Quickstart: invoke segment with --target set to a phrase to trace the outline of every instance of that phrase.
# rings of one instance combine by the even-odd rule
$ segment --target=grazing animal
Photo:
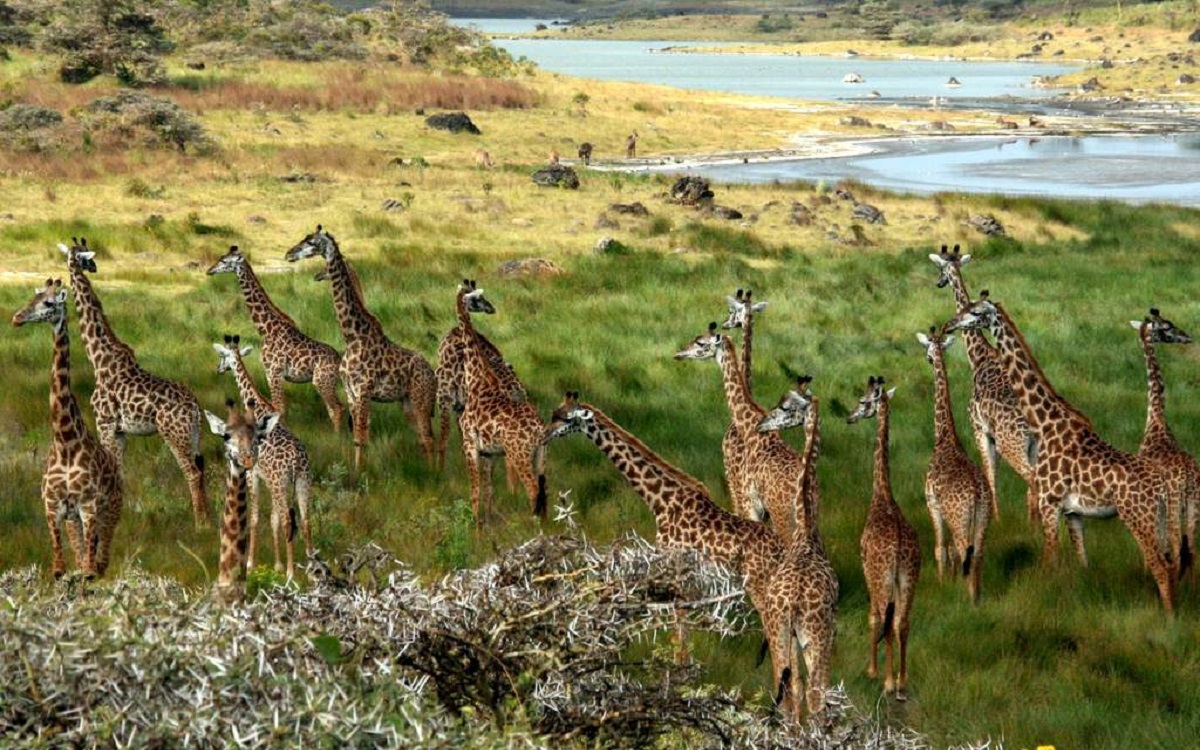
[[[1138,454],[1155,461],[1166,474],[1171,494],[1171,506],[1168,510],[1168,532],[1172,545],[1178,544],[1172,551],[1179,561],[1180,575],[1187,572],[1193,565],[1195,554],[1195,529],[1197,517],[1197,507],[1200,502],[1200,468],[1193,456],[1182,449],[1166,422],[1165,413],[1165,387],[1154,344],[1191,344],[1192,338],[1161,315],[1158,309],[1152,307],[1144,321],[1131,321],[1131,326],[1138,330],[1146,364],[1148,385],[1147,416],[1144,435]]]
[[[426,460],[432,465],[442,465],[443,459],[434,457],[433,415],[437,388],[435,371],[421,354],[393,343],[384,332],[381,323],[366,307],[357,277],[342,255],[334,237],[318,225],[316,231],[306,236],[285,255],[289,263],[316,256],[324,258],[333,296],[335,309],[346,346],[340,366],[340,376],[346,389],[352,420],[356,470],[361,468],[363,451],[369,440],[370,402],[400,402],[414,425]]]
[[[86,273],[95,273],[94,253],[87,248],[86,239],[73,240],[71,248],[59,243],[58,248],[66,255],[76,304],[81,320],[81,336],[95,375],[95,388],[91,401],[96,420],[99,439],[122,467],[126,435],[146,436],[158,433],[163,437],[188,482],[195,524],[199,529],[212,517],[204,491],[204,459],[199,449],[201,409],[191,390],[181,384],[151,374],[142,369],[132,348],[119,339],[110,326],[101,303]]]
[[[1034,524],[1039,518],[1033,489],[1034,481],[1033,463],[1037,452],[1036,435],[1026,419],[996,349],[979,330],[963,330],[962,336],[973,373],[972,393],[969,404],[969,414],[977,447],[984,464],[984,471],[992,499],[992,516],[998,519],[997,478],[998,457],[1002,457],[1020,475],[1027,485],[1026,502],[1029,521]],[[930,254],[929,258],[939,269],[938,288],[951,287],[958,310],[966,309],[973,304],[962,277],[962,267],[971,261],[971,254],[960,254],[958,244],[949,253],[944,244],[940,254]]]
[[[1178,559],[1172,555],[1173,542],[1166,539],[1170,501],[1169,490],[1161,469],[1150,459],[1120,451],[1101,439],[1088,419],[1053,388],[1007,311],[998,303],[991,302],[985,291],[979,300],[949,321],[945,329],[990,329],[1007,374],[1028,422],[1038,435],[1038,451],[1035,466],[1035,489],[1043,530],[1045,561],[1056,559],[1059,517],[1065,515],[1069,528],[1073,528],[1081,563],[1086,564],[1081,519],[1120,517],[1134,537],[1155,580],[1163,607],[1169,614],[1173,612],[1174,585],[1178,571]]]
[[[583,161],[584,165],[589,165],[593,154],[593,143],[585,142],[579,145],[577,154],[579,159]]]
[[[934,448],[925,482],[925,495],[935,535],[934,547],[939,581],[943,578],[947,564],[960,570],[967,580],[969,596],[972,604],[978,601],[986,529],[991,505],[989,486],[980,468],[969,458],[958,437],[954,420],[944,353],[953,343],[954,336],[941,334],[931,327],[929,335],[918,333],[917,337],[934,372]]]
[[[335,432],[341,432],[346,412],[337,395],[337,389],[341,356],[333,347],[313,339],[301,332],[291,318],[273,303],[262,286],[248,259],[235,245],[207,271],[208,275],[230,273],[235,274],[254,324],[262,338],[261,353],[272,403],[281,416],[286,416],[286,395],[283,383],[312,383],[323,401]]]
[[[754,316],[766,308],[767,302],[752,303],[752,290],[738,289],[735,297],[726,297],[729,316],[722,326],[725,329],[742,328],[742,363],[747,393],[752,395],[752,353]],[[732,421],[723,438],[722,448],[725,465],[727,483],[735,512],[747,517],[748,501],[746,494],[743,447],[736,423]]]
[[[698,337],[686,348],[675,354],[676,359],[715,359],[721,369],[727,405],[731,413],[741,445],[740,464],[744,471],[743,484],[748,505],[743,510],[745,517],[763,522],[769,516],[772,526],[782,539],[791,539],[795,513],[793,508],[797,483],[802,472],[802,458],[774,431],[760,432],[758,426],[767,413],[754,402],[746,386],[744,374],[731,337],[718,333],[715,321],[710,325],[707,333]]]
[[[552,149],[549,153],[548,160],[548,164],[552,166],[559,165],[560,161],[560,152],[556,149]]]
[[[244,599],[247,571],[246,561],[248,537],[246,492],[248,474],[254,470],[261,443],[278,424],[279,416],[271,413],[258,418],[251,412],[257,404],[251,403],[246,411],[239,411],[231,400],[227,401],[228,415],[224,421],[212,413],[204,411],[211,431],[223,439],[227,471],[226,493],[221,526],[219,568],[215,598],[219,603],[231,604]]]
[[[775,577],[774,596],[788,605],[780,621],[781,633],[770,642],[775,668],[774,683],[782,713],[798,722],[804,704],[812,714],[824,708],[825,695],[830,684],[839,581],[825,553],[817,524],[819,492],[816,464],[819,453],[819,401],[807,390],[812,377],[805,376],[797,380],[796,388],[786,393],[778,406],[759,423],[758,431],[772,431],[803,423],[805,427],[806,443],[802,461],[802,471],[793,505],[796,518],[792,537]],[[803,657],[804,671],[799,668]]]
[[[491,475],[492,461],[496,455],[504,455],[510,492],[514,488],[514,477],[523,484],[535,515],[544,518],[547,511],[545,468],[545,446],[542,440],[545,426],[537,412],[536,406],[524,398],[513,399],[514,388],[509,380],[498,375],[472,322],[468,310],[467,296],[471,294],[482,300],[483,291],[468,281],[466,294],[459,294],[457,311],[465,339],[463,369],[465,404],[459,421],[465,458],[471,482],[472,508],[477,523],[482,524],[486,515],[492,512],[493,492]]]
[[[1019,129],[1019,124],[1014,121],[1006,119],[1001,116],[997,118],[996,123],[1003,129],[1007,129],[1014,130]]]
[[[636,156],[637,142],[639,137],[637,131],[632,131],[626,140],[626,158],[633,158]]]
[[[474,161],[477,168],[482,169],[490,169],[494,168],[495,164],[489,152],[483,149],[477,149],[474,153]]]
[[[309,456],[303,444],[282,422],[263,439],[258,458],[250,480],[249,543],[246,562],[248,571],[254,568],[256,559],[259,510],[259,483],[265,480],[271,497],[271,523],[275,570],[285,572],[289,579],[294,576],[294,559],[292,544],[295,528],[290,496],[294,492],[307,558],[313,551],[309,513],[313,479]],[[219,357],[217,373],[233,372],[243,404],[257,417],[277,412],[273,403],[261,396],[242,359],[253,350],[250,346],[240,347],[240,337],[225,335],[224,345],[215,342],[212,347]],[[280,554],[281,538],[286,548],[286,569]]]
[[[114,456],[90,431],[71,388],[70,353],[66,301],[67,293],[60,280],[47,280],[45,286],[37,291],[31,301],[12,316],[13,327],[19,327],[31,323],[51,323],[54,345],[51,372],[50,405],[52,440],[47,456],[41,486],[41,495],[53,550],[53,576],[59,579],[66,571],[60,526],[65,522],[77,566],[86,578],[103,575],[109,566],[111,545],[123,505],[123,489],[119,464]]]
[[[446,334],[439,343],[438,354],[438,365],[435,372],[437,381],[437,401],[441,422],[438,453],[439,457],[444,459],[450,431],[450,414],[461,415],[466,405],[466,391],[465,378],[466,348],[470,342],[470,337],[460,322]],[[495,372],[505,382],[512,400],[519,401],[526,399],[524,387],[513,370],[493,343],[476,330],[477,341]],[[463,280],[456,292],[456,316],[460,319],[473,313],[494,314],[496,309],[475,286],[473,281]]]
[[[873,417],[878,420],[874,463],[872,500],[860,542],[863,567],[869,595],[868,623],[871,642],[867,675],[872,678],[877,677],[878,643],[886,639],[884,687],[886,694],[894,694],[897,700],[906,700],[907,676],[907,645],[912,604],[920,571],[921,557],[916,531],[902,513],[893,496],[891,488],[888,439],[889,435],[890,401],[894,397],[895,389],[885,391],[883,378],[870,377],[865,393],[847,419],[850,424]],[[893,659],[894,644],[899,640],[899,663],[897,672]]]

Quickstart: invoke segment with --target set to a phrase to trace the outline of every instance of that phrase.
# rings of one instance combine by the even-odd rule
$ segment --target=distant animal
[[[1003,129],[1019,129],[1019,126],[1017,122],[1005,119],[1002,116],[997,118],[997,124]]]
[[[946,85],[949,87],[959,87],[963,84],[955,77],[952,76],[947,80]]]
[[[495,165],[493,159],[489,153],[489,152],[483,149],[477,149],[474,154],[475,164],[477,168],[486,169],[492,169]]]
[[[1028,123],[1030,127],[1043,127],[1044,123],[1041,119],[1034,115],[1030,115],[1028,119]]]
[[[634,131],[626,138],[626,154],[627,158],[634,158],[636,155],[636,151],[638,136],[638,132]]]
[[[843,83],[852,84],[857,84],[864,83],[865,79],[860,74],[853,72],[845,75],[842,79]]]
[[[593,145],[589,142],[584,142],[579,145],[578,152],[578,158],[582,160],[585,165],[590,165],[590,161],[592,157],[593,149]]]
[[[560,161],[560,154],[557,149],[551,149],[548,159],[548,163],[553,166],[559,165]]]

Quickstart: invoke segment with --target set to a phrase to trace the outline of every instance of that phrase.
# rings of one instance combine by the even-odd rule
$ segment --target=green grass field
[[[452,325],[455,284],[475,277],[499,311],[477,323],[513,363],[544,416],[571,388],[724,498],[719,441],[729,420],[714,364],[674,362],[670,355],[725,312],[723,296],[745,286],[772,306],[756,320],[756,392],[759,402],[771,406],[789,384],[788,370],[815,374],[814,392],[824,400],[821,529],[841,583],[835,680],[844,681],[859,706],[951,745],[990,736],[1010,747],[1110,748],[1191,746],[1200,730],[1199,609],[1195,582],[1183,585],[1176,620],[1165,619],[1132,539],[1117,520],[1087,524],[1091,568],[1083,571],[1066,551],[1056,564],[1042,564],[1039,535],[1024,521],[1024,487],[1007,467],[1001,473],[1003,520],[989,530],[981,605],[969,607],[962,581],[937,582],[922,488],[932,441],[932,375],[914,335],[954,314],[950,291],[935,289],[936,269],[925,256],[943,242],[964,242],[976,260],[964,270],[971,290],[986,288],[1013,313],[1050,378],[1116,447],[1135,450],[1144,425],[1145,387],[1142,354],[1129,324],[1153,304],[1186,331],[1200,332],[1197,210],[955,196],[926,199],[855,190],[889,212],[889,227],[866,229],[871,246],[848,246],[825,238],[831,223],[848,223],[848,206],[825,207],[816,227],[792,227],[785,220],[789,200],[811,201],[824,185],[718,186],[718,202],[754,210],[758,221],[742,225],[699,216],[663,200],[668,179],[584,171],[579,192],[536,189],[526,178],[559,133],[591,127],[614,140],[631,125],[653,119],[652,150],[711,149],[713,133],[695,134],[686,112],[727,118],[745,145],[776,146],[792,122],[780,114],[755,129],[729,100],[677,94],[652,116],[636,106],[658,90],[603,86],[586,121],[567,112],[578,83],[541,75],[531,80],[540,102],[530,110],[485,110],[476,119],[492,126],[483,145],[506,156],[495,172],[477,172],[468,156],[480,143],[422,130],[419,117],[347,110],[247,115],[214,104],[202,120],[224,143],[217,157],[181,156],[143,147],[109,155],[116,172],[84,170],[102,156],[22,155],[24,167],[0,175],[13,219],[0,221],[0,309],[16,311],[45,276],[66,274],[55,243],[82,234],[99,250],[94,281],[115,329],[150,371],[186,382],[211,411],[236,391],[231,378],[217,375],[210,344],[229,332],[258,343],[233,278],[204,276],[204,269],[235,242],[249,254],[271,295],[310,335],[341,346],[327,286],[310,280],[318,263],[283,268],[282,254],[320,221],[334,234],[362,280],[366,299],[394,340],[434,358],[438,340]],[[310,387],[291,386],[289,425],[308,445],[317,472],[315,542],[330,554],[372,538],[429,576],[483,561],[542,530],[496,471],[499,520],[475,530],[457,436],[444,475],[423,465],[414,434],[394,405],[375,405],[365,471],[352,472],[350,440],[331,435],[321,403]],[[892,425],[893,487],[927,550],[910,639],[911,702],[889,705],[866,677],[866,599],[857,545],[870,494],[873,425],[845,425],[844,417],[872,373],[898,386]],[[0,341],[7,381],[0,407],[1,568],[50,561],[37,484],[48,436],[49,329],[10,330]],[[131,563],[199,585],[215,576],[217,530],[194,531],[183,479],[160,439],[130,439],[126,465],[126,508],[114,547],[115,573]],[[588,536],[604,542],[632,529],[651,537],[653,518],[606,459],[578,437],[552,444],[548,475],[551,494],[570,489]],[[768,666],[754,668],[758,637],[718,642],[697,635],[692,651],[714,682],[770,693]],[[1172,425],[1184,446],[1200,445],[1195,349],[1162,351]],[[552,259],[565,273],[537,278],[498,277],[501,260],[534,256]],[[970,372],[958,345],[948,359],[961,436],[970,443],[965,410]],[[645,202],[651,219],[621,218],[621,230],[593,230],[596,215],[613,200]],[[965,216],[982,211],[1002,217],[1014,237],[987,241],[961,226]],[[85,399],[93,387],[72,307],[74,390]],[[215,508],[223,487],[218,441],[206,434],[209,497]],[[627,250],[600,256],[590,251],[599,234],[615,235]],[[385,215],[380,198],[412,192],[411,210]],[[388,167],[391,154],[426,155],[428,169]],[[292,185],[276,176],[308,169],[332,180]],[[275,143],[259,126],[266,119],[284,131]],[[162,192],[130,189],[135,177]],[[265,389],[259,360],[249,364]]]

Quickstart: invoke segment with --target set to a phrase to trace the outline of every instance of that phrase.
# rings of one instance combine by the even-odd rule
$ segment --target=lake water
[[[1164,202],[1200,206],[1200,137],[1193,132],[1170,135],[1017,138],[1009,137],[951,137],[865,141],[863,152],[856,156],[697,167],[692,172],[732,182],[854,179],[888,189],[921,193],[953,191],[1112,199],[1137,202]],[[945,98],[942,108],[976,107],[1071,115],[1068,103],[1052,98],[1059,91],[1029,86],[1033,77],[1070,72],[1073,67],[1054,63],[868,60],[846,57],[803,57],[787,55],[730,55],[674,54],[660,50],[703,43],[590,40],[497,39],[495,43],[547,70],[578,77],[662,84],[685,89],[711,90],[807,100],[859,101],[875,90],[880,102],[926,106],[931,97]],[[526,33],[543,21],[534,19],[456,19],[490,33]],[[842,78],[853,71],[866,79],[862,84],[843,84]],[[962,87],[947,87],[949,76],[957,77]]]

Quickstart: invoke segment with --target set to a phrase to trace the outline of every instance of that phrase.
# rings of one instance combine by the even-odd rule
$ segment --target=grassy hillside
[[[0,68],[6,95],[68,114],[53,148],[6,153],[0,226],[0,309],[16,310],[44,278],[65,273],[55,243],[82,234],[98,250],[96,284],[114,327],[149,370],[187,382],[210,410],[235,391],[230,380],[216,374],[210,344],[229,332],[258,343],[233,279],[203,273],[232,243],[247,251],[275,300],[312,336],[341,345],[327,286],[310,280],[316,265],[286,266],[282,254],[319,222],[333,232],[362,279],[364,296],[393,338],[433,359],[439,337],[451,327],[456,280],[475,277],[499,310],[478,325],[503,350],[545,416],[571,388],[724,498],[719,443],[728,419],[714,365],[673,362],[671,355],[724,311],[723,295],[745,286],[772,304],[756,328],[756,395],[769,405],[788,387],[790,371],[811,372],[824,403],[822,531],[841,583],[835,680],[844,681],[857,706],[951,744],[991,736],[1008,747],[1186,747],[1200,730],[1196,584],[1184,585],[1176,621],[1164,619],[1132,539],[1117,521],[1087,525],[1092,567],[1083,571],[1069,556],[1042,566],[1039,537],[1024,521],[1023,487],[1007,468],[1001,478],[1003,520],[989,533],[981,606],[971,608],[960,581],[936,581],[921,487],[932,439],[932,378],[914,334],[951,317],[953,305],[926,256],[937,244],[962,242],[975,256],[967,282],[1008,305],[1052,379],[1114,445],[1132,450],[1140,439],[1146,398],[1141,355],[1128,323],[1154,304],[1185,330],[1199,329],[1196,210],[945,195],[927,199],[851,189],[886,212],[889,225],[860,228],[866,241],[853,243],[849,203],[829,199],[829,185],[716,186],[717,203],[741,209],[748,219],[729,223],[665,201],[670,178],[583,170],[579,191],[539,189],[528,178],[552,148],[569,155],[585,139],[609,160],[632,128],[642,133],[641,152],[656,155],[786,145],[791,134],[834,128],[837,112],[739,108],[737,98],[578,81],[538,73],[511,80],[460,78],[365,64],[230,64],[195,73],[172,61],[170,95],[197,115],[215,145],[205,156],[130,136],[111,149],[71,114],[112,88],[101,79],[81,89],[54,83],[52,63],[20,53]],[[470,521],[466,478],[456,436],[444,475],[422,464],[414,434],[394,405],[375,405],[365,471],[351,472],[349,440],[329,433],[323,407],[310,388],[292,386],[288,421],[313,454],[317,475],[314,531],[317,545],[332,556],[372,538],[428,577],[483,561],[544,529],[497,475],[500,518],[478,530]],[[912,701],[893,706],[861,672],[866,659],[866,597],[857,542],[869,497],[873,427],[841,420],[872,373],[897,385],[892,436],[894,489],[927,550],[911,640]],[[26,327],[0,338],[9,381],[0,405],[1,569],[50,560],[37,485],[49,431],[46,398],[51,333]],[[215,571],[216,530],[194,531],[182,478],[159,438],[130,439],[126,468],[126,508],[115,546],[116,572],[135,565],[195,585]],[[588,536],[603,543],[632,530],[651,537],[653,519],[610,464],[587,443],[575,437],[552,445],[548,473],[552,497],[569,488]],[[769,667],[753,668],[758,636],[696,640],[692,651],[711,681],[769,694]],[[1200,445],[1200,407],[1189,396],[1199,353],[1187,348],[1162,352],[1172,422],[1183,445]],[[416,108],[468,107],[483,136],[452,135],[426,128]],[[548,258],[563,273],[533,277],[500,276],[502,260]],[[969,374],[960,348],[949,357],[962,437]],[[619,228],[595,228],[610,203],[636,201],[648,206],[649,218],[617,217]],[[1010,238],[985,240],[964,225],[976,213],[993,213],[1009,228]],[[85,398],[94,387],[73,315],[75,390]],[[788,223],[793,200],[814,207],[809,227]],[[601,234],[616,237],[623,250],[597,255],[592,249]],[[495,170],[476,169],[473,152],[482,146],[500,163]],[[221,494],[221,472],[211,469],[207,486],[213,503]],[[205,436],[209,467],[220,466],[218,443]],[[576,94],[590,94],[583,114]]]

